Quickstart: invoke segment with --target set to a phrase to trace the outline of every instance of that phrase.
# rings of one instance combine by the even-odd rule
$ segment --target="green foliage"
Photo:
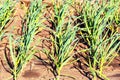
[[[22,70],[23,68],[32,57],[33,55],[36,51],[34,50],[35,46],[36,45],[32,46],[31,45],[32,41],[33,43],[33,39],[35,35],[37,30],[41,24],[42,20],[39,19],[42,17],[42,10],[44,6],[42,4],[42,0],[33,0],[30,5],[30,8],[29,8],[27,13],[23,21],[22,26],[22,34],[20,38],[16,40],[13,40],[13,36],[14,38],[15,36],[10,35],[9,41],[11,61],[13,63],[9,64],[11,73],[12,73],[13,77],[14,80],[16,80],[19,74]]]
[[[43,24],[45,19],[44,15],[48,15],[45,24],[47,21],[53,26],[47,27],[44,28],[49,31],[50,35],[49,34],[50,38],[44,39],[52,45],[47,48],[46,47],[42,48],[42,52],[47,56],[49,62],[45,61],[51,66],[51,70],[55,76],[55,80],[59,80],[61,75],[61,71],[65,65],[69,64],[77,60],[73,60],[73,56],[76,51],[74,51],[78,42],[78,34],[79,36],[81,41],[81,37],[84,42],[82,42],[87,44],[88,49],[82,50],[79,51],[87,51],[88,55],[86,55],[87,60],[86,61],[86,65],[88,66],[92,76],[94,80],[97,80],[98,76],[103,79],[106,80],[110,80],[103,74],[103,70],[112,62],[112,60],[116,57],[118,49],[120,46],[120,32],[116,31],[120,26],[120,12],[119,8],[120,4],[120,0],[83,0],[76,2],[76,0],[51,0],[52,4],[49,5],[45,8],[51,13],[43,14],[47,11],[43,11],[45,7],[45,3],[41,0],[31,0],[30,6],[29,7],[26,14],[23,19],[22,23],[22,27],[21,36],[16,36],[11,33],[10,32],[9,39],[9,46],[8,48],[10,56],[7,55],[7,51],[5,51],[5,55],[7,62],[9,66],[10,72],[13,76],[13,80],[16,80],[20,73],[26,65],[27,63],[33,56],[36,52],[36,45],[31,45],[32,41],[34,44],[34,38],[36,34],[39,30],[43,29]],[[0,40],[1,40],[4,33],[5,33],[4,29],[11,18],[14,10],[14,6],[16,2],[15,0],[1,0],[0,3]],[[80,22],[75,23],[76,18]],[[48,7],[50,7],[50,12],[47,8]],[[77,37],[76,33],[78,33]]]
[[[101,4],[96,1],[97,2],[92,3],[92,1],[85,0],[82,6],[82,12],[80,14],[81,17],[80,18],[84,24],[84,26],[80,27],[80,29],[82,33],[81,35],[87,43],[89,47],[88,64],[89,67],[91,72],[94,77],[94,80],[96,80],[96,76],[99,75],[101,75],[99,76],[105,79],[108,79],[102,73],[103,70],[106,65],[104,64],[108,64],[107,65],[113,60],[116,55],[115,52],[118,47],[120,43],[120,42],[117,41],[120,36],[118,33],[111,34],[108,38],[109,29],[108,29],[111,24],[113,24],[113,20],[115,15],[116,10],[118,10],[119,4],[120,3],[116,1],[116,4],[112,4],[112,0],[107,2],[105,1]]]
[[[52,18],[50,19],[53,24],[52,27],[53,28],[49,31],[51,31],[51,35],[50,40],[52,44],[52,46],[50,50],[48,49],[44,49],[44,53],[45,53],[49,60],[49,64],[51,64],[52,70],[56,78],[56,80],[59,80],[61,73],[62,68],[67,64],[68,64],[71,59],[73,56],[73,51],[75,47],[76,43],[75,35],[76,37],[77,26],[73,26],[73,24],[70,15],[69,17],[68,4],[64,3],[64,5],[55,6],[57,5],[55,3],[54,6],[54,12],[53,16],[54,14],[53,18],[54,16],[53,20]]]
[[[12,7],[14,7],[14,3],[13,0],[7,0],[3,1],[1,0],[0,3],[0,40],[1,40],[4,33],[5,33],[4,29],[6,24],[8,23],[11,18],[11,13],[12,13],[14,8]]]

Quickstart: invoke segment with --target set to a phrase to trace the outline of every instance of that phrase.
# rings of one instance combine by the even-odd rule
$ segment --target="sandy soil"
[[[27,64],[27,65],[22,72],[18,78],[18,80],[53,80],[54,76],[50,70],[49,71],[50,66],[48,65],[44,65],[41,61],[41,60],[34,58]],[[69,65],[66,65],[62,70],[62,74],[67,76],[61,76],[61,80],[88,80],[90,79],[86,77],[84,73],[83,75],[78,69],[77,70],[73,64]],[[0,42],[0,60],[2,60],[2,62],[0,62],[0,80],[12,80],[11,78],[11,74],[5,70],[5,68],[8,69],[8,64],[7,66],[6,61],[4,57],[4,48],[6,44],[9,41],[5,38],[4,37],[3,41]],[[104,72],[110,79],[111,80],[120,80],[120,57],[116,57],[118,58],[115,58],[113,62],[110,65]],[[11,22],[9,26],[6,30],[10,31],[12,26],[18,26],[16,27],[15,27],[13,33],[16,33],[14,34],[19,35],[20,27],[21,29],[21,21],[25,13],[25,11],[21,9],[19,4],[17,4],[17,6],[16,13],[14,18]],[[44,35],[48,36],[49,34],[48,32],[44,31],[43,31],[38,35],[40,36]],[[23,1],[27,4],[25,5],[28,6],[29,2],[29,0],[20,0]],[[46,59],[45,55],[44,55],[41,53],[37,54],[42,56],[41,57],[41,58]],[[47,0],[43,0],[45,1]]]

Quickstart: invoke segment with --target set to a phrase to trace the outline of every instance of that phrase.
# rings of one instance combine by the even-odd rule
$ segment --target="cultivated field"
[[[120,80],[120,0],[0,0],[0,80]]]

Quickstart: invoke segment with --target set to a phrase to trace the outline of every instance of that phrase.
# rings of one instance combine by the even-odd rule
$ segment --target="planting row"
[[[61,72],[62,69],[65,65],[70,64],[77,63],[81,63],[87,66],[89,70],[90,78],[94,80],[102,79],[107,80],[109,80],[103,72],[103,71],[113,60],[118,54],[120,51],[120,7],[119,9],[120,4],[120,0],[86,0],[82,1],[66,0],[52,0],[47,2],[40,0],[31,0],[29,4],[25,5],[27,4],[23,1],[13,0],[1,0],[0,3],[0,37],[1,43],[5,37],[7,36],[9,42],[7,46],[5,46],[5,50],[4,55],[6,59],[6,62],[9,67],[9,73],[11,73],[13,80],[17,80],[17,78],[20,74],[23,69],[26,65],[32,58],[32,57],[36,57],[35,54],[38,53],[43,53],[47,56],[47,61],[43,59],[44,61],[45,62],[51,66],[51,71],[54,75],[55,76],[54,80],[60,80]],[[22,24],[20,35],[16,35],[10,31],[6,31],[7,26],[15,16],[14,15],[16,11],[16,7],[15,7],[17,3],[20,3],[22,8],[26,10],[26,13],[22,19],[21,26]],[[40,32],[44,30],[47,30],[49,33],[49,37],[42,39],[38,36],[36,44],[35,36]],[[47,41],[50,46],[42,47],[42,49],[36,49],[37,45],[41,45],[45,43],[39,44],[43,40]],[[82,49],[77,46],[80,43],[88,47]],[[10,55],[8,57],[7,51],[8,50]],[[80,57],[83,57],[83,60],[80,59]],[[13,27],[17,27],[19,26],[15,26]],[[80,55],[82,56],[77,56]]]

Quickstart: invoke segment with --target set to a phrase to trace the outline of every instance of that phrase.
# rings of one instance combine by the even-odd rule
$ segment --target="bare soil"
[[[49,68],[51,67],[48,65],[43,64],[40,59],[33,58],[27,65],[23,70],[20,75],[19,74],[18,80],[53,80],[54,76],[52,72],[51,72]],[[75,68],[75,65],[71,64],[72,65],[67,65],[62,69],[62,73],[61,80],[91,80],[84,74],[86,73],[81,73],[82,70],[78,69]],[[10,73],[5,70],[9,68],[7,64],[6,65],[6,61],[4,55],[4,50],[5,46],[8,42],[8,39],[5,37],[0,43],[0,62],[1,60],[0,65],[0,80],[12,80],[11,75]],[[11,21],[10,21],[9,25],[6,30],[7,31],[11,31],[11,29],[14,25],[15,27],[13,31],[13,33],[14,33],[19,36],[20,35],[19,33],[21,26],[22,19],[25,13],[26,12],[22,9],[21,8],[19,4],[17,4],[16,13],[14,19]],[[109,76],[110,80],[120,80],[120,57],[118,57],[120,56],[116,57],[110,65],[110,66],[107,67],[104,71],[104,72],[107,76],[108,78]],[[47,31],[43,30],[42,32],[38,34],[36,38],[39,36],[40,37],[42,37],[44,35],[48,37],[49,37],[49,33]],[[35,55],[41,55],[39,56],[43,59],[47,59],[45,55],[41,53],[39,53]],[[27,7],[29,3],[29,0],[22,0],[25,1],[26,5]],[[81,45],[83,47],[87,47],[82,44]],[[43,0],[45,1],[47,0]],[[85,67],[84,65],[83,67]]]

